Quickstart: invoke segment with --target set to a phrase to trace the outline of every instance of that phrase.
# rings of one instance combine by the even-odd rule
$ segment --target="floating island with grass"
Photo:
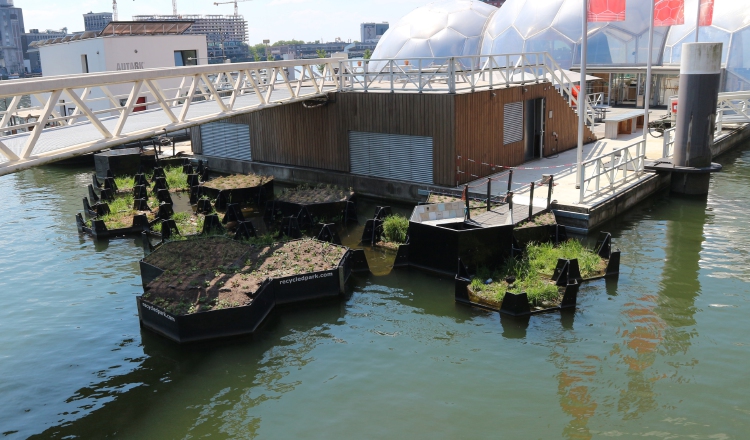
[[[313,185],[302,184],[294,188],[283,189],[272,201],[266,202],[266,208],[265,219],[271,220],[281,217],[287,217],[291,216],[296,217],[301,228],[312,226],[315,222],[336,220],[340,217],[343,222],[356,221],[356,211],[353,204],[355,194],[351,188],[346,189],[332,185],[323,184]]]
[[[489,309],[515,315],[531,314],[575,306],[578,287],[580,283],[619,274],[620,251],[611,251],[611,236],[605,232],[595,250],[586,248],[576,239],[567,240],[556,245],[552,243],[529,243],[520,258],[508,258],[499,268],[492,270],[482,267],[478,268],[475,275],[469,276],[465,273],[456,276],[456,300]]]
[[[282,243],[265,243],[259,240],[241,241],[215,236],[167,242],[140,261],[144,295],[137,297],[139,317],[143,326],[178,342],[187,342],[220,337],[253,333],[275,306],[318,299],[339,297],[345,290],[345,284],[351,272],[350,253],[348,248],[312,239],[295,240]]]

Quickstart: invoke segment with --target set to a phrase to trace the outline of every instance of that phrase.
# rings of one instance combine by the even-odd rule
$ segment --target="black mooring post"
[[[469,188],[468,184],[465,184],[463,192],[464,197],[465,201],[465,217],[466,221],[471,219],[470,214],[470,203],[468,190]]]
[[[547,208],[549,208],[551,203],[551,199],[553,190],[553,183],[554,179],[553,175],[549,174],[551,175],[543,175],[543,181],[547,180],[548,187],[547,204]]]
[[[510,192],[512,188],[513,169],[511,169],[510,171],[509,169],[508,184],[507,191]]]
[[[491,210],[491,178],[488,177],[487,182],[487,195],[486,210],[489,211]]]
[[[528,216],[529,220],[532,218],[533,214],[533,199],[535,186],[536,186],[534,182],[531,182],[529,205]]]

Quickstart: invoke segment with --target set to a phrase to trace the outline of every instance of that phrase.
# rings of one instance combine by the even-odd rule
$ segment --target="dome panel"
[[[481,10],[473,8],[465,13],[453,13],[448,16],[448,26],[463,35],[467,37],[479,36],[492,10]],[[479,33],[476,29],[480,29]]]
[[[394,58],[432,58],[434,54],[427,39],[413,39],[408,40],[399,52]],[[412,65],[416,62],[412,61]]]
[[[544,6],[540,8],[538,2],[533,1],[525,2],[513,24],[522,37],[527,38],[551,26],[562,4],[566,0],[548,0]],[[504,16],[502,9],[500,14]]]
[[[382,36],[372,55],[373,59],[434,57],[433,62],[442,64],[447,56],[479,56],[479,41],[488,18],[499,9],[477,0],[440,0],[416,9],[405,16]],[[371,70],[380,70],[386,63],[374,61],[370,63]],[[471,60],[461,60],[462,64]]]
[[[448,15],[440,11],[428,10],[423,13],[425,14],[420,14],[415,21],[412,22],[410,26],[412,38],[422,38],[427,39],[434,35],[446,27],[448,23]]]
[[[492,48],[493,52],[499,49],[506,52],[531,51],[530,47],[553,47],[556,59],[564,60],[561,68],[569,68],[574,64],[580,64],[580,50],[582,11],[582,0],[507,0],[499,12],[490,18],[484,37],[493,41]],[[645,64],[647,49],[647,38],[641,38],[648,32],[648,19],[649,15],[648,2],[628,1],[625,21],[608,23],[591,23],[589,27],[589,41],[607,28],[619,33],[619,42],[613,40],[616,47],[608,49],[614,54],[606,55],[608,48],[600,44],[609,44],[610,37],[598,38],[597,59],[623,60],[623,54],[629,50],[630,56],[624,56],[624,63]],[[496,30],[506,29],[511,26],[515,27],[524,38],[522,45],[516,39],[505,41],[500,37],[495,37]],[[658,60],[663,46],[665,30],[655,31],[654,48],[656,48],[654,59]],[[489,45],[483,43],[483,54],[488,54]],[[552,38],[551,42],[537,41]],[[565,50],[569,50],[568,54],[562,55]],[[630,50],[622,48],[631,46]]]
[[[464,48],[466,39],[467,38],[450,28],[445,28],[429,39],[429,44],[432,49],[433,56],[441,56],[462,55],[464,52]]]

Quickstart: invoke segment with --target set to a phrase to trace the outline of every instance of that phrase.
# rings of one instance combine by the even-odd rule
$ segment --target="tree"
[[[272,46],[293,45],[299,45],[304,44],[306,43],[302,40],[298,40],[293,39],[289,40],[280,40],[274,43],[273,44]]]
[[[318,58],[327,58],[327,54],[325,50],[321,49],[317,49],[316,52],[318,56]],[[325,66],[325,64],[321,64],[317,66],[320,73],[322,74],[324,70]]]
[[[363,55],[363,58],[366,59],[370,59],[372,55],[372,51],[370,49],[366,49]]]

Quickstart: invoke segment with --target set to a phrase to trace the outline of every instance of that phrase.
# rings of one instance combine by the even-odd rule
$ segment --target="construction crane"
[[[219,6],[217,5],[224,4],[228,4],[233,3],[234,5],[234,16],[238,16],[238,5],[236,5],[240,2],[245,2],[250,1],[252,0],[231,0],[233,1],[218,2],[214,2],[214,5]]]

